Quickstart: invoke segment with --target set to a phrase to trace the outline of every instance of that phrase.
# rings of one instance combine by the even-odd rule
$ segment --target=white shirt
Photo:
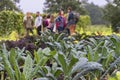
[[[42,18],[43,17],[39,16],[35,19],[35,24],[36,28],[41,25],[42,25]]]

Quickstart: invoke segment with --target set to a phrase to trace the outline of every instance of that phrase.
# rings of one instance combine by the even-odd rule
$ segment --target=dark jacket
[[[75,24],[74,16],[73,12],[70,12],[68,15],[68,25]]]

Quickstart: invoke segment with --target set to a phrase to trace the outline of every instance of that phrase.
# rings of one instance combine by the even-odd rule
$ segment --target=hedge
[[[21,30],[23,23],[22,25],[23,18],[23,14],[21,13],[19,13],[11,11],[1,11],[0,14],[0,35],[5,35],[3,34],[7,35],[10,34],[13,30],[17,31],[19,34],[21,31]]]

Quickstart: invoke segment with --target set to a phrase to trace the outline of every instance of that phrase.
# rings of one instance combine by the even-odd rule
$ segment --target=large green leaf
[[[92,46],[94,44],[96,47],[98,43],[97,42],[94,38],[89,38],[90,42],[92,42]]]
[[[36,51],[34,52],[35,58],[35,62],[36,60],[37,64],[40,64],[40,66],[44,66],[48,60],[50,58],[47,56],[52,56],[56,54],[56,52],[54,50],[53,52],[49,50],[51,49],[47,48],[44,48],[46,49],[41,50],[43,49],[39,49],[36,53]]]
[[[102,66],[101,64],[94,62],[87,62],[89,63],[85,63],[87,64],[83,66],[82,67],[81,71],[76,74],[73,78],[72,80],[77,80],[82,76],[89,72],[96,70],[100,70],[103,71]]]
[[[94,53],[94,52],[91,46],[88,45],[87,48],[88,52],[87,57],[88,55],[88,60],[91,61],[94,59],[94,55],[93,57]]]
[[[37,52],[38,51],[34,51],[34,59],[37,64],[39,61],[39,56]]]
[[[59,77],[60,74],[64,72],[60,69],[62,68],[57,68],[54,74],[54,75],[56,78]]]
[[[56,55],[56,50],[52,50],[54,51],[50,51],[49,53],[45,53],[45,56],[50,57],[54,57],[55,53]]]
[[[40,62],[40,66],[45,66],[45,65],[49,58],[44,56],[44,57],[40,59],[39,64]]]
[[[106,62],[104,66],[107,67],[108,67],[113,60],[113,57],[111,52],[110,54],[108,54]]]
[[[70,76],[72,69],[79,60],[75,57],[74,57],[72,54],[71,59],[68,66],[68,72],[69,76]]]
[[[58,35],[56,40],[57,42],[61,40],[64,35],[64,33],[61,33],[59,36]]]
[[[82,69],[86,64],[88,60],[87,58],[80,58],[79,60],[72,69],[71,74],[72,76],[73,73],[81,71]]]
[[[15,74],[16,80],[20,80],[21,75],[18,64],[16,59],[15,59],[17,55],[15,51],[15,49],[11,49],[10,54],[10,62],[15,72]]]
[[[15,80],[15,74],[13,69],[8,59],[8,55],[6,54],[10,53],[6,50],[6,47],[4,43],[2,50],[2,52],[0,52],[0,53],[2,57],[3,62],[5,70],[7,71],[8,75],[9,76],[11,80]]]
[[[25,76],[26,80],[31,80],[32,79],[31,76],[32,78],[33,68],[33,61],[31,57],[29,56],[31,55],[28,55],[25,61],[24,68],[23,69],[23,73]]]
[[[36,52],[34,52],[36,64],[33,70],[33,72],[32,76],[35,76],[38,72],[39,69],[41,73],[42,72],[44,71],[42,70],[41,70],[43,66],[45,66],[46,63],[50,57],[46,57],[49,56],[51,56],[55,54],[55,52],[50,52],[52,51],[48,48],[44,48],[46,49],[41,50],[43,49],[40,49]],[[41,74],[44,75],[46,74]],[[45,70],[45,69],[44,68],[44,70]],[[46,73],[46,72],[45,71],[45,73]]]
[[[60,64],[63,70],[65,75],[67,75],[68,71],[68,63],[65,61],[67,61],[64,56],[63,54],[58,54],[58,61]]]

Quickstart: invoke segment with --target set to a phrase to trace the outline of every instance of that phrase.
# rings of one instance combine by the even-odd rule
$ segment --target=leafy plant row
[[[78,36],[69,37],[67,36],[63,33],[59,35],[60,34],[55,34],[48,31],[44,33],[42,33],[42,35],[35,40],[34,44],[37,45],[42,45],[40,44],[44,42],[45,48],[37,48],[39,49],[32,52],[25,50],[25,48],[21,49],[17,48],[6,49],[5,43],[1,48],[0,53],[0,66],[1,72],[0,77],[1,75],[1,80],[7,79],[12,80],[103,80],[113,75],[119,70],[120,54],[120,37],[116,36],[117,35],[105,36],[92,36],[86,37],[83,35],[81,35],[81,39],[77,38]]]

